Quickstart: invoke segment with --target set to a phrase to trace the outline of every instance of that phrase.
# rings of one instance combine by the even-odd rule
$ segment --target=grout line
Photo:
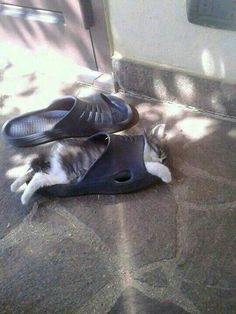
[[[101,73],[95,78],[94,79],[92,84],[94,84],[96,80],[98,80],[102,75],[103,77],[103,73]]]

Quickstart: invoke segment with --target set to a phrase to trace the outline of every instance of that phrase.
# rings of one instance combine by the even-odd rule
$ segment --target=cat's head
[[[50,165],[49,156],[47,154],[41,153],[37,156],[37,157],[31,160],[30,165],[30,169],[31,169],[35,172],[45,172],[45,173],[50,169]]]
[[[145,161],[149,161],[158,162],[156,161],[163,163],[164,161],[167,157],[167,155],[165,147],[165,124],[158,124],[149,132],[144,131],[145,143],[144,157]]]

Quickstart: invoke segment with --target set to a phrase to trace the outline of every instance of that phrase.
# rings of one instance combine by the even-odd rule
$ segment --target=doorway
[[[23,47],[29,49],[32,53],[41,49],[49,53],[54,53],[72,60],[77,64],[95,71],[106,73],[111,73],[111,59],[105,20],[104,6],[102,0],[10,0],[6,3],[0,2],[0,34],[1,42],[9,42],[14,43],[15,47]]]

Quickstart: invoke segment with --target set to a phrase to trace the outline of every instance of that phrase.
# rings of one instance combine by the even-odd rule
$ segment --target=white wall
[[[208,28],[191,24],[187,21],[186,6],[186,0],[106,0],[106,4],[110,23],[114,53],[122,57],[145,62],[179,68],[189,72],[210,77],[236,82],[236,32]]]

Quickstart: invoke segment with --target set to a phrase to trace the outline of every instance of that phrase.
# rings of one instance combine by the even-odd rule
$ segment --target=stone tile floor
[[[158,103],[153,101],[120,95],[139,109],[140,121],[129,133],[140,133],[145,128],[149,129],[159,121],[167,123],[170,168],[173,173],[173,182],[169,185],[161,184],[140,192],[126,195],[86,196],[62,199],[42,199],[28,206],[21,206],[20,195],[11,193],[9,187],[13,179],[23,171],[25,163],[42,147],[30,149],[16,149],[0,141],[1,170],[0,211],[0,313],[87,313],[156,314],[195,313],[230,314],[236,313],[236,196],[236,134],[235,121],[186,110],[179,105]],[[61,95],[72,94],[90,98],[96,102],[96,94],[92,88],[80,86],[76,71],[68,72],[61,80],[59,71],[48,76],[38,70],[29,68],[23,69],[10,64],[2,68],[0,82],[0,119],[1,125],[9,118],[23,112],[47,106],[50,101]],[[48,149],[48,145],[44,145],[43,149]]]

